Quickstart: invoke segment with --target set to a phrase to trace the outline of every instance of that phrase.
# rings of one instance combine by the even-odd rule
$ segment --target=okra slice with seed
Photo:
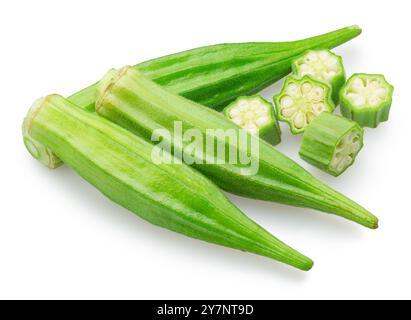
[[[251,133],[257,135],[261,138],[274,145],[281,143],[281,133],[278,121],[274,109],[273,105],[260,96],[241,96],[223,110],[226,117],[242,128]]]
[[[299,153],[301,158],[311,164],[334,176],[339,176],[349,167],[353,164],[358,154],[363,146],[363,129],[355,122],[340,116],[328,112],[324,112],[314,120],[305,130]]]
[[[331,90],[329,86],[321,82],[315,80],[308,76],[305,76],[300,79],[291,76],[286,79],[282,90],[278,95],[274,96],[274,102],[277,109],[278,119],[288,123],[293,134],[297,134],[302,133],[309,124],[324,111],[334,112],[334,105],[331,98]]]
[[[309,50],[302,56],[293,61],[292,66],[293,73],[298,77],[309,76],[316,80],[326,83],[332,88],[332,98],[334,103],[338,105],[339,97],[339,92],[346,80],[342,57],[335,54],[328,50]]]
[[[362,127],[367,127],[376,128],[380,122],[387,121],[389,117],[389,114],[392,102],[392,98],[394,87],[388,83],[383,75],[375,74],[354,74],[347,82],[342,89],[340,93],[340,102],[341,112],[346,118],[354,120]]]

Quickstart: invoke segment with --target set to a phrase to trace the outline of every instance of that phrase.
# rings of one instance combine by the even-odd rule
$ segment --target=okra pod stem
[[[54,152],[81,176],[113,201],[135,213],[142,218],[155,225],[198,239],[232,248],[250,252],[277,260],[303,270],[309,270],[313,264],[311,260],[278,240],[250,219],[234,206],[221,192],[218,188],[207,179],[186,165],[154,164],[151,158],[152,145],[110,122],[96,115],[81,110],[59,95],[52,95],[37,101],[27,115],[24,126],[32,137]]]

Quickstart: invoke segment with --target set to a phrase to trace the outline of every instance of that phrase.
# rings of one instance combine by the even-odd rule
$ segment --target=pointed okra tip
[[[368,225],[365,225],[369,228],[374,230],[379,228],[379,219],[376,217],[372,215],[372,220],[371,218]]]
[[[274,259],[298,269],[304,271],[308,271],[312,269],[314,265],[314,264],[313,260],[299,252],[289,247],[285,250],[289,252],[283,252],[283,255],[278,256],[278,251],[276,255],[269,256]]]
[[[377,217],[367,210],[361,207],[356,211],[355,212],[357,213],[352,219],[348,218],[351,220],[358,223],[363,226],[368,228],[374,230],[379,228],[379,220]]]
[[[298,267],[299,269],[303,271],[309,271],[313,268],[314,264],[313,260],[307,257],[306,256],[304,260]]]
[[[379,219],[369,211],[351,200],[347,199],[343,200],[341,203],[343,210],[341,216],[353,221],[370,229],[377,229],[379,226]]]
[[[265,246],[264,247],[263,251],[257,252],[260,255],[268,257],[286,264],[303,271],[307,271],[311,270],[314,264],[313,260],[302,253],[275,238],[272,238],[274,242]]]
[[[362,33],[362,28],[358,25],[352,25],[347,28],[350,29],[354,31],[359,35]]]

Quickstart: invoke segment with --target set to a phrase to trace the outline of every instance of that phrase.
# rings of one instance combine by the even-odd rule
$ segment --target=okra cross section
[[[390,107],[391,109],[393,91],[394,89],[392,85],[388,83],[383,75],[373,74],[354,74],[347,82],[340,92],[340,104],[341,112],[346,118],[354,120],[361,126],[374,128],[378,126],[380,122],[387,121],[389,117]]]
[[[281,133],[278,121],[274,109],[273,105],[260,96],[244,96],[239,98],[225,108],[223,112],[229,119],[239,126],[252,134],[258,135],[261,138],[274,145],[281,143]]]
[[[331,99],[330,90],[329,86],[325,84],[315,80],[308,76],[304,76],[301,80],[294,77],[288,77],[285,82],[281,92],[273,98],[276,106],[279,120],[288,123],[293,134],[297,134],[302,133],[309,124],[324,111],[334,112],[334,105]]]
[[[334,176],[339,176],[349,167],[354,163],[356,157],[363,146],[363,129],[355,122],[340,116],[332,114],[328,112],[323,112],[320,116],[315,119],[305,130],[299,154],[302,159],[324,171]]]
[[[302,56],[293,61],[292,66],[293,73],[298,77],[309,76],[316,80],[326,83],[332,88],[332,98],[334,103],[337,104],[339,100],[339,91],[344,84],[346,79],[342,58],[328,50],[309,50]]]

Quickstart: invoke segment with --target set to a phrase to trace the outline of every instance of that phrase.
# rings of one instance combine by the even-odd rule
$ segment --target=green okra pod
[[[51,150],[85,179],[113,201],[128,209],[153,224],[194,238],[275,259],[303,270],[309,270],[312,266],[312,261],[278,240],[246,216],[229,201],[214,184],[200,174],[184,164],[172,165],[165,164],[157,165],[151,159],[152,145],[118,126],[96,115],[81,110],[60,96],[52,95],[37,101],[28,113],[23,126],[31,136]]]
[[[299,153],[301,158],[319,168],[334,176],[339,176],[349,167],[354,163],[355,159],[363,146],[363,129],[355,122],[340,116],[332,114],[328,112],[323,112],[306,128]]]
[[[340,106],[341,112],[346,118],[354,120],[363,127],[369,127],[374,128],[378,126],[380,122],[387,121],[389,117],[389,114],[392,102],[393,86],[388,83],[383,75],[363,74],[354,74],[347,82],[341,90],[340,93]]]
[[[292,60],[307,50],[319,48],[329,49],[340,45],[356,37],[361,34],[361,29],[357,26],[351,26],[321,35],[301,40],[286,42],[262,42],[221,44],[202,47],[169,55],[144,62],[133,66],[151,79],[169,90],[206,106],[219,110],[239,96],[252,94],[257,92],[282,78],[290,72]],[[26,144],[31,147],[30,151],[37,159],[50,168],[56,168],[62,165],[62,161],[49,150],[29,136],[25,135]],[[95,101],[96,83],[68,97],[71,102],[83,109],[93,112],[95,107]]]
[[[182,123],[183,134],[190,129],[196,129],[203,141],[210,139],[216,139],[224,146],[225,150],[234,149],[239,154],[247,153],[244,146],[227,141],[226,137],[215,137],[210,134],[210,129],[230,130],[239,134],[240,128],[233,123],[220,113],[205,107],[166,90],[144,76],[132,67],[125,67],[116,72],[111,71],[101,80],[96,107],[98,114],[149,140],[157,129],[165,129],[169,135],[163,136],[163,142],[172,146],[177,153],[182,153],[188,142],[184,141],[176,143],[175,123]],[[378,219],[368,211],[351,200],[322,183],[296,163],[281,153],[269,144],[255,136],[248,134],[248,138],[259,146],[259,152],[250,154],[250,163],[258,163],[258,171],[249,176],[242,174],[243,166],[239,163],[224,162],[220,164],[215,154],[200,153],[196,156],[202,161],[191,164],[197,169],[207,176],[224,190],[246,197],[283,203],[296,206],[307,207],[322,211],[336,214],[359,223],[370,228],[378,228]],[[213,162],[208,161],[208,157],[212,157]]]
[[[273,98],[276,107],[279,120],[288,123],[292,134],[301,134],[309,124],[324,111],[333,112],[334,110],[334,105],[331,99],[331,90],[329,86],[321,82],[314,80],[310,76],[305,76],[301,78],[296,78],[290,75],[286,80],[280,93]]]
[[[332,98],[334,103],[338,105],[339,99],[339,93],[341,88],[345,83],[345,72],[343,64],[342,57],[335,54],[328,50],[310,50],[300,57],[293,61],[292,66],[293,73],[298,77],[302,77],[307,75],[314,79],[328,84],[332,89]]]
[[[256,134],[261,138],[274,145],[281,143],[281,131],[273,105],[260,96],[242,96],[225,108],[223,112],[225,116],[239,126],[252,134]]]

